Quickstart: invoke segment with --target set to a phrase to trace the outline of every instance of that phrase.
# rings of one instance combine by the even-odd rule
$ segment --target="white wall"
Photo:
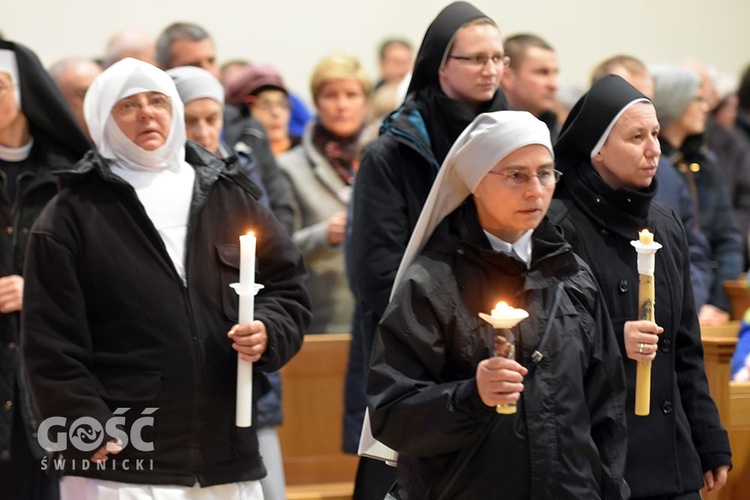
[[[155,35],[173,21],[191,21],[202,25],[215,37],[220,61],[240,57],[260,63],[271,63],[283,74],[289,86],[308,99],[308,76],[317,59],[334,50],[347,50],[357,55],[375,76],[376,48],[381,39],[390,35],[404,36],[418,46],[426,28],[441,8],[450,2],[443,0],[129,0],[115,2],[108,0],[4,0],[0,22],[0,31],[8,39],[24,43],[37,52],[45,66],[67,56],[99,57],[110,34],[120,28],[137,27]],[[630,53],[648,62],[680,62],[688,57],[710,62],[722,72],[737,75],[750,61],[750,4],[747,0],[578,0],[571,2],[556,0],[474,0],[474,4],[498,22],[504,36],[527,30],[543,36],[557,49],[561,66],[561,83],[585,85],[592,66],[602,59],[616,53]]]

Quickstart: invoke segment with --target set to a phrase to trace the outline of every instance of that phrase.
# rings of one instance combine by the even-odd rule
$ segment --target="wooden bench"
[[[747,281],[746,274],[742,273],[737,280],[729,280],[724,282],[723,285],[725,291],[730,301],[732,311],[731,312],[732,320],[740,320],[744,317],[745,312],[750,306],[750,289]]]
[[[736,344],[739,330],[739,321],[733,321],[728,324],[717,327],[703,327],[702,334],[706,372],[711,393],[719,409],[722,422],[728,431],[732,450],[733,468],[728,477],[727,485],[717,493],[709,494],[703,491],[703,498],[711,500],[735,500],[747,498],[750,490],[750,383],[730,382],[731,369],[730,365]]]
[[[344,386],[350,340],[350,334],[321,334],[306,336],[302,349],[281,371],[283,386],[282,404],[284,415],[284,423],[278,430],[284,464],[287,487],[288,500],[337,500],[352,499],[358,457],[342,453],[342,424],[344,404]]]

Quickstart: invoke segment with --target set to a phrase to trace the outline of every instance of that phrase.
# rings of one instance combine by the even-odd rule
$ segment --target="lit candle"
[[[655,287],[654,276],[656,251],[660,249],[662,245],[654,241],[654,234],[644,228],[639,234],[639,240],[630,242],[637,252],[637,264],[639,275],[638,316],[639,320],[655,321]],[[639,416],[647,416],[650,412],[651,362],[637,362],[634,413]]]
[[[255,284],[255,260],[257,240],[253,232],[249,232],[245,235],[240,236],[240,264],[239,283],[230,284],[239,296],[239,315],[238,322],[241,326],[254,320],[254,296],[262,286]],[[252,363],[238,358],[236,402],[236,427],[250,427],[252,418],[252,398],[253,370]]]
[[[511,359],[515,359],[515,344],[513,332],[509,330],[521,321],[529,316],[527,311],[509,306],[505,301],[499,301],[489,315],[480,312],[479,316],[490,324],[497,330],[493,343],[493,350],[492,355],[496,356],[500,356]],[[504,414],[515,414],[517,409],[516,403],[511,403],[507,404],[497,404],[496,409],[497,413]]]

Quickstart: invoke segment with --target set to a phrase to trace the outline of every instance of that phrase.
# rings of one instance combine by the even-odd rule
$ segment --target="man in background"
[[[503,74],[501,85],[506,95],[511,108],[529,112],[542,121],[548,126],[553,143],[556,139],[559,132],[559,126],[555,110],[559,70],[556,53],[550,44],[538,36],[531,34],[517,34],[506,39],[504,45],[506,55],[510,57],[510,64]]]

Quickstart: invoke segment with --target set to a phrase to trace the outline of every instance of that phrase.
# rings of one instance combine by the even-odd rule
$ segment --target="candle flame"
[[[501,317],[515,310],[513,307],[508,305],[505,301],[499,301],[491,312],[492,317]]]

